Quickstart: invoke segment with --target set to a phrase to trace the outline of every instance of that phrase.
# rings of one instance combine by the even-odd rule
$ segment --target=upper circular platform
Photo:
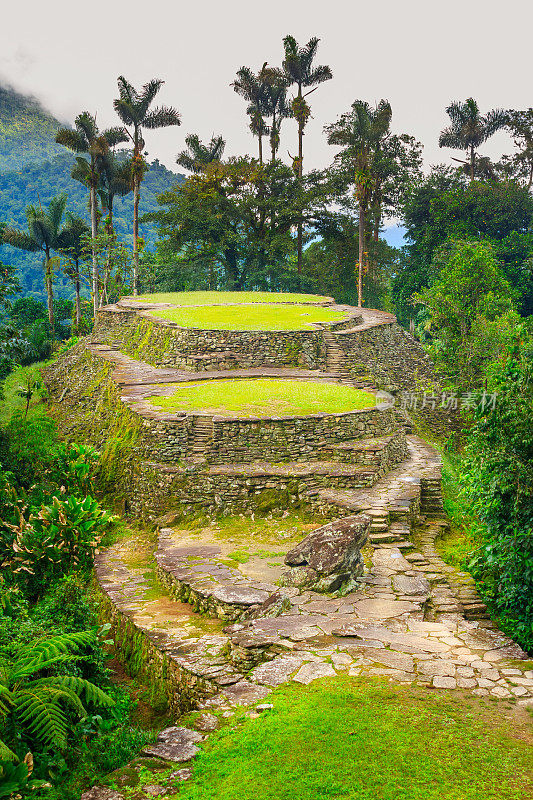
[[[119,302],[122,307],[134,309],[153,319],[182,328],[211,331],[308,331],[341,323],[351,317],[347,307],[336,306],[331,298],[314,295],[289,293],[247,292],[184,292],[180,293],[161,293],[134,298],[124,298]]]

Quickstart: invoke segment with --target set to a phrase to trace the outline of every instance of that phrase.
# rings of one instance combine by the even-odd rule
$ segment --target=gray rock
[[[265,591],[243,587],[225,585],[220,586],[213,590],[212,595],[218,602],[240,605],[253,605],[265,603],[269,598],[269,593]]]
[[[215,730],[219,727],[219,723],[217,717],[212,714],[206,712],[199,715],[194,721],[194,726],[198,731],[207,732],[211,732]]]
[[[354,586],[354,579],[362,574],[364,566],[360,549],[366,542],[371,521],[368,516],[361,514],[327,524],[313,532],[287,554],[284,562],[292,568],[281,576],[280,585],[312,589],[318,592],[336,592],[347,586],[351,590]]]
[[[183,768],[172,772],[169,777],[169,780],[177,780],[182,781],[189,780],[192,776],[192,770],[189,768]]]
[[[178,763],[187,761],[193,758],[199,753],[199,748],[195,745],[204,738],[198,732],[184,727],[173,726],[162,731],[159,735],[156,744],[147,746],[142,750],[142,754],[164,760]]]
[[[327,677],[335,677],[336,673],[331,664],[317,662],[319,663],[308,663],[303,665],[293,678],[294,681],[307,685],[316,679]]]
[[[404,595],[425,595],[429,593],[430,589],[430,583],[422,576],[415,576],[411,577],[400,573],[394,576],[392,580],[392,584],[395,591]]]
[[[95,786],[81,795],[81,800],[124,800],[123,795],[113,790],[102,787]]]
[[[290,598],[284,593],[279,592],[275,592],[269,597],[259,606],[246,616],[247,619],[267,618],[277,617],[289,610],[292,605]]]

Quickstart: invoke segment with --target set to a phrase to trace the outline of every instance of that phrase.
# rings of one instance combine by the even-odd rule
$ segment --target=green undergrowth
[[[48,362],[39,362],[29,366],[17,368],[6,377],[2,384],[2,395],[0,405],[0,425],[6,425],[14,413],[24,413],[26,406],[26,399],[18,394],[21,389],[25,389],[29,382],[39,384],[34,388],[28,412],[28,419],[45,410],[43,402],[48,396],[41,377],[41,368]]]
[[[170,303],[181,306],[186,306],[207,304],[212,305],[219,303],[296,303],[300,302],[307,303],[320,303],[329,299],[323,296],[300,293],[282,293],[244,291],[240,292],[196,291],[189,292],[157,293],[144,295],[136,299],[143,301],[151,301],[159,303]]]
[[[341,413],[375,407],[375,395],[346,385],[305,381],[270,379],[240,379],[190,382],[170,385],[176,389],[171,396],[151,396],[150,403],[165,410],[199,410],[208,411],[213,414],[236,413],[242,416],[307,414],[320,413]]]
[[[304,688],[293,684],[277,689],[268,699],[275,707],[254,719],[247,718],[245,710],[240,710],[218,731],[210,735],[194,765],[193,778],[181,786],[177,795],[170,786],[169,800],[295,800],[376,800],[527,800],[533,791],[532,717],[512,715],[509,704],[444,692],[435,693],[420,687],[403,687],[367,677],[363,679],[345,677],[316,681]],[[145,772],[143,783],[160,783]],[[137,798],[133,788],[127,792],[126,798]]]
[[[205,330],[266,331],[292,331],[313,329],[313,323],[326,323],[339,322],[346,318],[346,313],[317,305],[295,304],[275,304],[253,303],[249,305],[205,305],[197,307],[184,307],[153,310],[153,316],[174,322],[183,327],[197,328]]]

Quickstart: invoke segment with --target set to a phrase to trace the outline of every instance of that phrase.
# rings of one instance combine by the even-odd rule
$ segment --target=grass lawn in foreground
[[[266,700],[275,706],[255,720],[243,719],[210,735],[204,750],[195,763],[193,778],[180,787],[179,800],[362,800],[529,800],[533,795],[533,757],[531,721],[513,719],[501,704],[483,699],[384,683],[375,679],[342,678],[318,680],[303,688],[294,684],[279,689]]]
[[[188,292],[156,293],[144,295],[136,299],[143,301],[151,301],[159,303],[170,303],[181,306],[228,303],[291,303],[295,302],[318,303],[325,301],[328,297],[301,293],[285,293],[242,291],[226,292],[220,291],[190,291]]]
[[[233,412],[240,416],[284,416],[308,414],[321,412],[332,413],[341,413],[375,406],[375,395],[346,385],[305,381],[259,378],[257,379],[209,380],[174,384],[175,390],[170,396],[153,396],[149,398],[152,405],[168,410],[201,410],[217,415],[226,415]]]
[[[341,321],[346,317],[345,313],[319,306],[307,305],[268,304],[256,303],[249,305],[210,305],[154,310],[153,316],[174,322],[181,326],[212,330],[237,330],[241,331],[262,330],[270,330],[275,331],[312,329],[315,322],[329,323]]]

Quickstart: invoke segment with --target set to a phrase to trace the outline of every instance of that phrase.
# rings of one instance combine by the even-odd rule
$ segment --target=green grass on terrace
[[[462,699],[456,694],[438,693],[417,687],[403,687],[369,678],[359,679],[341,678],[316,681],[306,687],[285,686],[267,698],[274,708],[255,719],[236,718],[233,723],[210,736],[194,766],[193,777],[179,788],[179,800],[394,800],[525,800],[533,797],[533,750],[531,746],[531,721],[513,719],[502,704],[475,698]]]
[[[346,317],[345,313],[318,306],[307,305],[257,304],[249,305],[212,305],[156,310],[152,312],[154,316],[174,322],[181,326],[211,330],[270,330],[275,331],[312,329],[314,322],[328,323],[341,321]]]
[[[207,291],[190,291],[188,292],[158,293],[142,295],[138,300],[151,301],[161,303],[171,303],[179,306],[202,305],[211,305],[229,303],[291,303],[295,302],[318,303],[325,301],[328,297],[301,293],[284,293],[243,291],[239,292]]]
[[[149,399],[152,404],[166,410],[200,410],[223,416],[234,411],[239,416],[283,416],[309,414],[321,412],[332,413],[341,413],[375,406],[375,395],[346,385],[305,381],[260,378],[258,379],[209,380],[171,385],[177,389],[171,396],[154,396]]]

